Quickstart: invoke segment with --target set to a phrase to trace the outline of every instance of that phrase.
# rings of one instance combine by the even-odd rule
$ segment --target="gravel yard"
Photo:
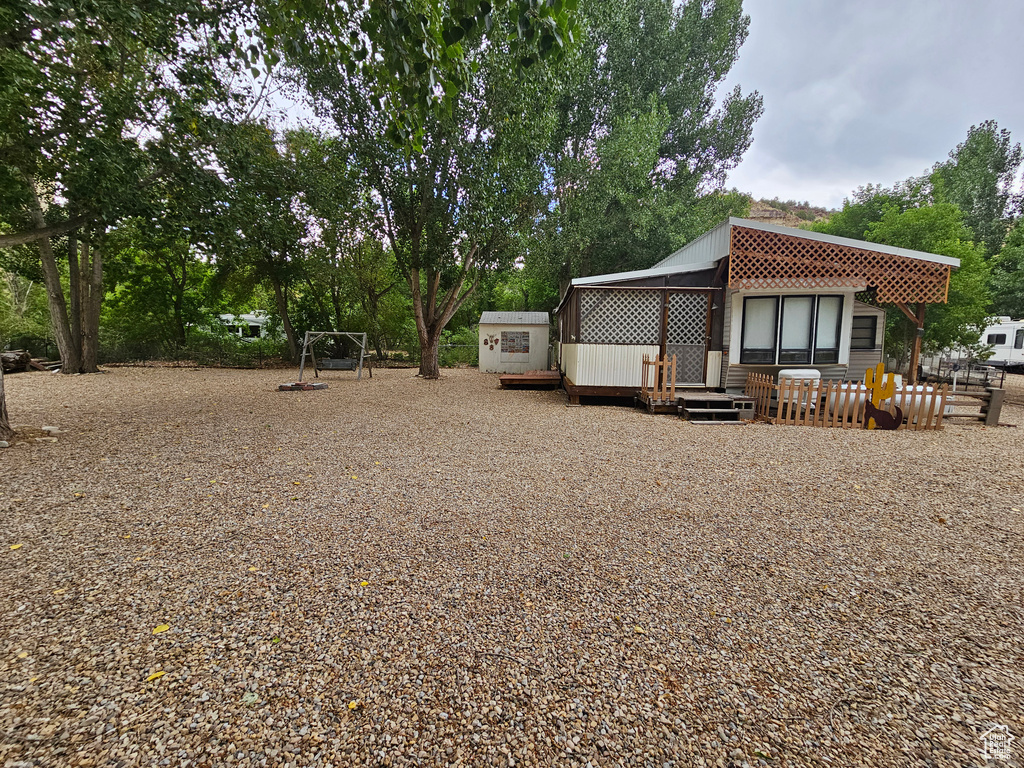
[[[420,765],[838,766],[981,765],[980,733],[999,722],[1015,733],[1015,764],[1024,764],[1024,429],[952,425],[940,432],[891,433],[767,426],[702,426],[619,407],[566,408],[559,393],[498,390],[496,376],[455,369],[436,382],[417,380],[409,370],[384,370],[358,383],[353,373],[326,373],[327,392],[274,392],[296,372],[125,368],[94,376],[14,375],[6,381],[13,423],[61,428],[58,440],[0,449],[0,766],[305,766]],[[1002,420],[1024,423],[1024,409],[1011,405]]]

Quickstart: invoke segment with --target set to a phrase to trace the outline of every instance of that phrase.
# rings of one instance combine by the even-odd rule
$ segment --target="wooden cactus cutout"
[[[880,409],[882,402],[892,397],[895,392],[895,381],[893,373],[885,374],[883,363],[879,363],[874,369],[867,369],[865,377],[865,386],[868,391],[868,402],[865,409],[868,429],[880,428],[893,430],[898,428],[902,421],[902,412],[899,406],[895,408],[895,415]]]

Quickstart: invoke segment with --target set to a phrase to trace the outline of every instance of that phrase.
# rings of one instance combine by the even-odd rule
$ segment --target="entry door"
[[[710,295],[705,293],[677,293],[669,293],[669,301],[667,321],[666,355],[669,359],[674,354],[676,358],[676,386],[700,386],[705,384],[707,332]]]

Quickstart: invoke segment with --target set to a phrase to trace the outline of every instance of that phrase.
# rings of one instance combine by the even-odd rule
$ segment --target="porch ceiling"
[[[740,289],[833,288],[843,284],[855,288],[865,284],[876,291],[876,297],[880,302],[905,303],[913,302],[946,303],[951,265],[935,262],[741,226],[732,226],[731,231],[728,286]]]

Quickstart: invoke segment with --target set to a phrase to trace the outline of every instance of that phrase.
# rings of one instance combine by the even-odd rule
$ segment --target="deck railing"
[[[866,413],[869,394],[861,382],[838,382],[807,379],[789,379],[776,383],[771,375],[750,373],[747,380],[744,394],[755,399],[755,414],[757,419],[774,424],[780,424],[819,427],[864,428],[868,417]],[[892,397],[882,403],[881,410],[891,416],[896,416],[896,406],[902,413],[902,419],[897,429],[920,430],[940,430],[950,392],[947,384],[926,388],[906,387],[895,391]]]
[[[653,359],[648,355],[643,355],[640,398],[644,403],[674,403],[676,398],[675,394],[676,382],[676,355],[662,359],[657,355]]]

